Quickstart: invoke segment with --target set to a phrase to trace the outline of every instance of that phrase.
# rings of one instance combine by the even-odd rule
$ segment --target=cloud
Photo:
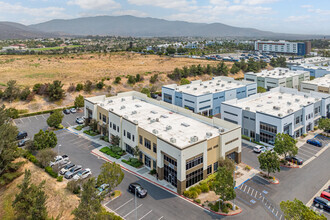
[[[299,7],[304,8],[313,8],[313,6],[311,5],[302,5]]]
[[[115,11],[111,14],[116,16],[123,15],[130,15],[138,17],[146,17],[147,15],[148,14],[137,10],[118,10],[120,11]]]
[[[87,10],[94,10],[107,11],[120,8],[121,6],[120,4],[113,0],[71,0],[66,4],[71,5],[77,5],[81,8]]]
[[[140,5],[138,6],[147,5],[154,6],[163,8],[172,9],[176,9],[180,10],[186,7],[188,7],[192,4],[193,4],[197,3],[195,1],[179,0],[129,0],[127,1],[131,4]]]
[[[289,22],[298,22],[303,21],[310,18],[310,16],[308,15],[304,15],[300,16],[290,16],[286,19],[285,20]]]
[[[39,18],[44,17],[50,18],[69,17],[69,16],[64,13],[65,9],[66,8],[56,7],[50,7],[36,8],[32,8],[23,6],[20,4],[12,4],[0,1],[0,13],[7,14],[14,14],[25,15],[38,16]]]
[[[308,10],[308,11],[314,13],[324,15],[330,15],[330,10],[317,9],[313,9],[311,8],[309,9]]]
[[[229,1],[225,0],[210,0],[210,4],[217,5],[229,5],[230,4]]]
[[[242,0],[241,3],[241,4],[248,5],[255,5],[268,4],[273,3],[278,1],[280,0]]]

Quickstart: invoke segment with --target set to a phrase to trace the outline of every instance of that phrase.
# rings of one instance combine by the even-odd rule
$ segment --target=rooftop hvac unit
[[[217,86],[221,85],[219,84],[221,83],[216,83]]]
[[[182,122],[181,125],[185,127],[189,127],[190,125],[184,122]]]
[[[196,136],[192,136],[190,139],[190,143],[193,143],[198,141],[198,137]]]
[[[114,101],[112,100],[108,100],[108,104],[112,103]]]
[[[221,87],[224,87],[225,85],[226,84],[221,84]]]
[[[193,88],[193,90],[197,90],[197,88]]]
[[[273,109],[276,110],[280,110],[280,107],[278,106],[273,106]]]
[[[296,97],[295,102],[299,102],[301,100],[297,98]]]
[[[245,110],[250,110],[250,107],[245,107]]]
[[[221,82],[220,78],[217,82]]]
[[[302,103],[300,106],[301,108],[305,106],[303,105]]]
[[[132,114],[137,114],[137,111],[131,111],[133,112],[130,114],[134,115]]]
[[[278,96],[278,99],[282,99],[282,96]]]
[[[263,105],[262,104],[258,104],[257,107],[262,107]]]
[[[157,114],[157,112],[152,110],[153,111],[149,111],[152,112],[150,113]]]
[[[134,123],[137,124],[138,124],[138,121],[137,120],[133,120]]]
[[[287,112],[288,113],[292,113],[294,111],[292,109],[288,109]]]
[[[231,83],[233,81],[228,81],[228,83]]]
[[[308,98],[308,95],[304,95],[304,98]]]
[[[121,100],[122,102],[125,101],[125,98],[122,98]]]
[[[285,70],[285,72],[288,72],[288,70]]]
[[[311,104],[313,103],[309,101],[306,103]]]
[[[188,86],[185,88],[190,88],[190,86]]]
[[[225,130],[226,129],[220,128],[218,129],[219,133],[223,133]]]
[[[207,138],[212,136],[213,134],[210,132],[206,132],[206,136]]]
[[[284,115],[281,113],[279,113],[278,116],[281,117]]]
[[[204,88],[207,88],[207,86],[204,86]]]
[[[287,105],[291,105],[292,103],[288,101],[287,104]]]
[[[164,118],[168,118],[168,116],[166,115],[162,115],[159,117]]]
[[[103,107],[104,107],[104,103],[101,103],[100,106]]]
[[[109,111],[113,111],[114,109],[113,108],[109,108]]]
[[[137,107],[137,108],[142,106],[138,104],[136,104],[135,107]]]
[[[169,125],[166,126],[166,131],[171,130],[173,128]]]
[[[156,118],[156,122],[159,122],[159,118]]]
[[[268,101],[267,104],[272,104],[272,101]]]
[[[125,107],[124,105],[120,107],[121,110],[126,108]]]
[[[151,131],[155,134],[158,134],[158,130],[154,129]]]
[[[150,122],[150,123],[154,123],[156,120],[155,119],[151,119]]]
[[[176,139],[172,137],[171,139],[170,137],[170,142],[172,143],[176,143]]]
[[[212,81],[209,81],[209,84],[212,84]]]

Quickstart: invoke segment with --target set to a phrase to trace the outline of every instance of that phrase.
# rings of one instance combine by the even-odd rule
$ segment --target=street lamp
[[[135,186],[135,210],[136,216],[136,220],[138,219],[137,216],[137,197],[136,199],[137,195],[136,197],[137,188]]]
[[[59,150],[61,146],[61,144],[59,144],[58,147],[58,153],[57,151],[58,155],[60,155],[59,152]]]

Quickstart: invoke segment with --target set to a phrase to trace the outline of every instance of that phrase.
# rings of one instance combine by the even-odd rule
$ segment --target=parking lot
[[[326,147],[326,145],[330,143],[330,138],[325,137],[320,135],[317,135],[317,136],[313,138],[321,142],[322,143],[322,147],[319,147],[309,144],[306,143],[300,147],[299,148],[297,156],[305,161],[306,161],[313,157],[321,150]]]
[[[41,114],[43,115],[39,115],[21,118],[15,119],[14,122],[19,129],[21,131],[25,131],[29,134],[28,135],[29,138],[33,138],[34,134],[38,133],[40,129],[44,130],[48,129],[47,120],[50,114]],[[77,117],[79,117],[83,116],[83,112],[78,112],[76,113],[71,113],[67,115],[65,113],[63,118],[62,125],[65,127],[76,125],[75,121]]]

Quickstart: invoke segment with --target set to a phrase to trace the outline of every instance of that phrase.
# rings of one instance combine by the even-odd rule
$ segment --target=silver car
[[[66,179],[70,179],[76,174],[80,171],[82,170],[82,166],[80,165],[77,166],[71,169],[67,172],[65,173],[65,177]]]

